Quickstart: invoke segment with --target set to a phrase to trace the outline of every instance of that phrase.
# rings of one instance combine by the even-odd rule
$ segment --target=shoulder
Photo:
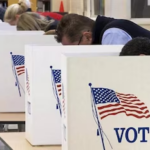
[[[111,28],[107,29],[104,33],[103,36],[107,34],[123,34],[129,36],[130,36],[127,32],[121,29],[117,28]]]
[[[133,38],[125,31],[121,29],[117,28],[109,28],[111,29],[107,29],[104,33],[102,37],[102,44],[124,44]]]

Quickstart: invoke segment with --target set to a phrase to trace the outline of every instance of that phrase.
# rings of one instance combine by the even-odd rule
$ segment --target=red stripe
[[[126,96],[134,96],[136,95],[130,94],[125,94],[116,92],[116,94]]]
[[[20,69],[26,68],[24,67],[26,66],[22,66],[20,67],[16,67],[17,70]]]
[[[123,101],[125,102],[122,103],[129,104],[135,105],[142,106],[140,105],[145,105],[143,102],[139,103],[134,103],[136,104],[132,103]]]
[[[21,70],[17,70],[17,73],[24,72],[26,70],[22,69]]]
[[[98,107],[98,110],[111,107],[114,106],[120,106],[120,103],[115,103],[117,104],[110,104],[103,106]]]
[[[58,89],[58,92],[62,91],[60,90],[62,89]]]
[[[125,112],[135,112],[139,114],[146,114],[150,112],[147,110],[144,112],[136,110],[126,109],[125,109],[122,107],[118,108],[115,108],[110,110],[106,110],[98,113],[101,115],[105,113],[114,112],[112,111],[121,110],[123,109]]]
[[[123,101],[136,102],[140,102],[140,100],[138,99],[130,100],[118,97],[119,99]]]
[[[18,76],[24,74],[26,72],[20,72],[22,73],[18,73]]]
[[[139,119],[142,118],[149,118],[150,116],[150,114],[146,116],[144,115],[140,116],[133,114],[126,114],[126,112],[124,111],[119,111],[121,112],[111,113],[106,115],[100,118],[103,119],[107,117],[107,116],[120,114],[121,113],[125,113],[127,117],[128,116],[133,116]]]
[[[146,106],[140,107],[127,105],[125,104],[121,104],[122,106],[131,108],[135,108],[143,110],[147,108]]]
[[[130,97],[132,96],[129,97],[125,96],[121,96],[117,94],[118,97],[128,99],[139,99],[136,97]]]
[[[112,109],[99,112],[100,115],[103,115],[101,114],[112,112],[118,110],[122,110],[123,109],[124,111],[124,108],[122,107],[118,108],[116,108]]]
[[[57,88],[61,87],[61,85],[57,85]]]

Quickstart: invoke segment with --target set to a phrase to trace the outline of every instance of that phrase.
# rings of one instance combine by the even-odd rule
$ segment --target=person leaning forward
[[[150,31],[149,31],[134,23],[128,20],[120,19],[116,19],[103,16],[97,16],[97,17],[96,21],[84,16],[76,14],[67,14],[62,18],[58,24],[56,32],[56,40],[64,45],[89,45],[93,44],[98,45],[124,45],[129,41],[134,38],[139,37],[145,37],[150,38]]]

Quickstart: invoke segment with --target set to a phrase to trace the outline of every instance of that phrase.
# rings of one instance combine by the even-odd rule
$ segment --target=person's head
[[[22,13],[26,12],[30,7],[31,9],[31,2],[28,0],[19,0],[18,4],[13,4],[9,6],[6,10],[4,17],[4,22],[6,22],[10,24],[11,25],[16,25],[19,17]]]
[[[17,23],[17,30],[23,30],[21,31],[26,30],[26,31],[33,30],[40,30],[47,31],[47,29],[50,25],[51,23],[52,25],[53,20],[47,20],[47,18],[44,18],[46,17],[40,15],[40,14],[32,12],[26,12],[21,15],[20,16]]]
[[[58,42],[62,43],[64,45],[90,45],[92,42],[92,32],[94,25],[95,21],[87,17],[81,15],[75,14],[67,14],[66,16],[65,14],[58,24],[57,28],[56,37],[55,37],[57,41]]]
[[[121,53],[120,51],[120,56],[133,56],[146,55],[150,55],[150,39],[148,38],[142,37],[138,37],[136,38],[135,38],[130,41],[123,47]]]

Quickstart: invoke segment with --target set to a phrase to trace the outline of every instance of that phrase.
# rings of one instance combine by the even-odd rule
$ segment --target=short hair
[[[76,14],[67,14],[63,16],[63,17],[58,24],[55,39],[56,37],[57,42],[62,42],[62,38],[65,36],[67,36],[69,38],[70,42],[75,42],[80,39],[81,35],[82,37],[82,32],[84,31],[88,31],[88,32],[92,31],[94,24],[95,21],[85,16],[80,15]]]
[[[130,41],[123,47],[121,53],[120,51],[120,56],[137,56],[141,54],[148,55],[150,55],[150,39],[145,37],[138,37],[136,38],[135,38]]]
[[[13,4],[9,6],[8,7],[5,12],[4,19],[5,22],[9,23],[16,20],[16,15],[20,15],[28,10],[31,6],[31,2],[28,0],[18,0],[20,1],[16,4]]]
[[[49,27],[53,22],[55,20],[47,20],[47,18],[43,16],[40,15],[40,14],[33,12],[26,12],[22,14],[19,18],[17,24],[17,30],[23,31],[23,30],[27,31],[34,30],[40,30],[47,31],[47,27],[48,29]]]

